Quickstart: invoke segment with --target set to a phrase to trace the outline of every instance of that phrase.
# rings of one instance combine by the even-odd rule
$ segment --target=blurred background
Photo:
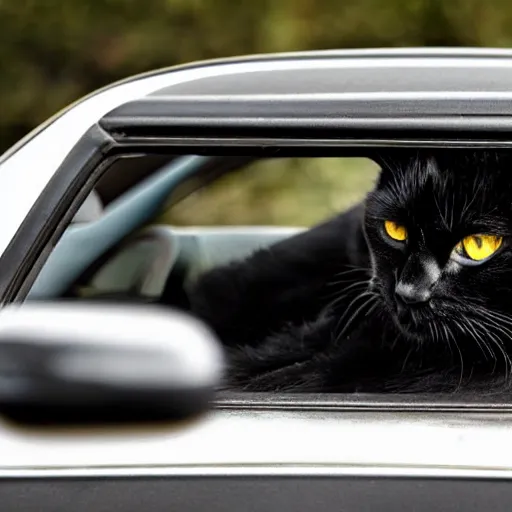
[[[85,94],[114,81],[137,73],[196,60],[256,53],[337,48],[425,46],[512,46],[512,3],[502,0],[157,0],[0,0],[0,153],[54,113]],[[179,224],[310,224],[357,200],[372,184],[378,168],[365,159],[326,159],[304,160],[288,159],[284,161],[260,162],[251,168],[230,176],[186,200],[168,213],[168,221]]]

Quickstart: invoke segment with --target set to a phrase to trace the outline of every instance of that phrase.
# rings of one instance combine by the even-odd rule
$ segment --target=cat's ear
[[[381,152],[373,156],[373,159],[381,169],[377,182],[377,188],[382,188],[388,183],[397,179],[397,177],[403,176],[404,171],[416,163],[420,157],[419,152],[411,150],[398,150],[394,151],[389,151]]]
[[[382,152],[374,157],[374,161],[380,166],[381,170],[377,183],[377,188],[383,188],[388,182],[399,181],[410,171],[417,172],[418,176],[423,175],[431,174],[437,171],[438,166],[435,158],[431,152],[426,150],[419,150],[402,149],[398,150]]]

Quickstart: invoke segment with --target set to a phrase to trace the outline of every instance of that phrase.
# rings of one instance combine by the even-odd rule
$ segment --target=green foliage
[[[366,192],[373,187],[379,167],[371,160],[363,158],[284,158],[264,160],[252,164],[235,173],[226,175],[216,181],[211,185],[192,194],[170,209],[159,221],[175,225],[283,225],[310,226],[351,206],[363,198]]]
[[[71,102],[92,91],[115,80],[156,68],[203,59],[254,53],[334,48],[424,46],[512,46],[512,3],[501,0],[179,0],[0,0],[0,152],[6,149],[34,127]],[[305,172],[299,172],[295,181],[288,177],[286,183],[269,177],[268,170],[260,174],[269,180],[265,186],[243,173],[244,184],[231,177],[213,188],[209,196],[200,195],[204,203],[201,215],[219,223],[230,223],[234,218],[249,223],[276,222],[277,209],[285,221],[291,220],[292,209],[297,223],[307,223],[330,210],[330,197],[340,182],[339,174],[333,175],[323,166],[315,186]],[[173,221],[188,223],[198,220],[195,208],[186,207],[196,200],[192,198],[172,214]],[[236,191],[242,199],[238,209],[231,208],[229,217],[214,206]],[[365,187],[357,179],[358,173],[347,171],[344,186],[360,194]],[[294,197],[300,197],[304,208],[288,208]],[[309,185],[318,194],[315,205],[313,195],[300,196]],[[260,213],[253,216],[257,205]]]
[[[0,151],[5,150],[21,136],[67,104],[93,90],[117,79],[155,68],[202,59],[251,53],[328,48],[437,45],[510,46],[512,36],[512,4],[499,0],[256,0],[120,0],[0,0],[0,60],[2,64],[0,76]]]

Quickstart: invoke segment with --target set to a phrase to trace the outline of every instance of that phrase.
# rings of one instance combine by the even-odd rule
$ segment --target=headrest
[[[86,223],[93,222],[97,220],[102,216],[103,212],[103,206],[102,202],[98,193],[93,189],[87,197],[75,215],[72,221],[73,224],[78,223]]]

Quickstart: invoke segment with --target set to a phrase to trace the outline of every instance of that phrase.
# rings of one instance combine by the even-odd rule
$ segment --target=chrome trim
[[[135,147],[139,146],[146,148],[168,146],[177,146],[185,148],[189,146],[222,147],[241,146],[270,147],[301,147],[306,146],[318,148],[323,147],[357,148],[388,147],[450,147],[457,148],[472,147],[503,148],[512,147],[512,140],[495,140],[491,139],[481,140],[458,140],[441,139],[437,140],[419,139],[341,139],[280,139],[280,140],[250,137],[244,138],[231,138],[179,137],[146,138],[134,137],[123,137],[120,143]]]
[[[295,93],[289,96],[282,94],[229,94],[229,100],[242,100],[248,103],[260,101],[274,101],[278,100],[282,103],[292,103],[302,100],[312,100],[320,102],[345,101],[366,101],[370,102],[391,100],[396,101],[412,101],[417,102],[432,100],[465,100],[469,101],[480,100],[508,101],[512,100],[512,91],[449,91],[439,90],[437,91],[416,91],[360,92],[312,93]],[[138,101],[142,103],[157,103],[163,100],[173,100],[186,102],[195,101],[203,103],[221,101],[226,101],[226,95],[173,95],[163,94],[146,97]],[[394,64],[393,67],[401,67]]]
[[[367,394],[291,393],[219,392],[214,403],[217,409],[251,410],[308,411],[371,412],[388,412],[455,413],[512,413],[512,402],[511,397],[464,393],[448,394]]]
[[[427,412],[307,411],[219,410],[183,424],[155,425],[135,428],[119,427],[74,430],[62,428],[18,428],[4,421],[0,422],[1,455],[0,466],[1,471],[32,469],[44,471],[79,470],[90,468],[121,468],[125,471],[132,471],[136,468],[179,468],[172,471],[189,471],[204,467],[244,468],[279,467],[365,468],[369,471],[391,468],[425,472],[475,470],[483,472],[501,471],[512,474],[512,413]]]
[[[123,468],[112,467],[106,468],[102,467],[45,469],[18,469],[0,470],[0,479],[13,479],[28,478],[32,479],[55,478],[61,479],[72,478],[126,478],[149,477],[210,477],[229,476],[233,477],[246,476],[298,476],[321,477],[371,477],[440,478],[463,479],[503,479],[508,480],[512,478],[512,472],[507,469],[494,469],[462,468],[458,469],[444,468],[397,467],[331,466],[325,465],[321,466],[206,466],[129,467]]]

